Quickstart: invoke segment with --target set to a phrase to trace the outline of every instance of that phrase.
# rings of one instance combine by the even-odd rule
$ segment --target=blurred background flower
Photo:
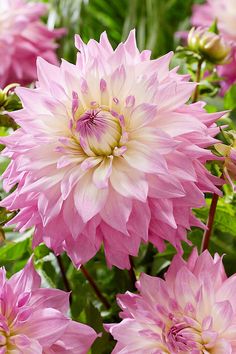
[[[224,93],[236,80],[236,0],[208,0],[205,4],[201,5],[195,5],[193,8],[193,13],[191,21],[194,26],[210,26],[215,21],[220,32],[227,41],[231,42],[232,50],[231,62],[226,65],[220,66],[218,68],[218,73],[223,79],[221,84]]]
[[[8,84],[16,82],[24,85],[29,84],[36,79],[36,58],[40,56],[52,63],[57,64],[56,50],[57,46],[54,39],[60,38],[65,32],[64,29],[56,30],[50,30],[40,21],[40,17],[47,12],[47,6],[39,2],[34,4],[23,0],[1,0],[0,5],[0,56],[1,60],[0,71],[0,88]]]

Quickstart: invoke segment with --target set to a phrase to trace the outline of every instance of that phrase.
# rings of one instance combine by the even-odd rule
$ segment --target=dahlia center
[[[4,332],[0,331],[0,347],[5,346],[6,346],[7,342],[7,338]]]
[[[99,155],[99,156],[103,155],[108,156],[113,154],[114,149],[120,147],[120,141],[122,133],[121,125],[118,116],[108,110],[107,111],[100,108],[94,109],[87,109],[84,113],[80,115],[75,124],[75,133],[76,137],[80,144],[86,154],[90,156]]]
[[[4,347],[6,350],[9,346],[9,342],[8,341],[10,337],[10,332],[8,327],[6,323],[4,322],[5,323],[0,323],[0,351],[1,353],[1,348],[3,349]]]
[[[178,323],[172,326],[169,330],[166,337],[166,341],[168,346],[170,350],[177,353],[188,352],[188,351],[196,349],[201,350],[202,348],[202,341],[201,334],[195,329],[191,327],[187,324],[183,322],[182,323]]]

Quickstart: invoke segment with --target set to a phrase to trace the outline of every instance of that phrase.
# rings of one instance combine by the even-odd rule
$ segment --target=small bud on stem
[[[192,28],[189,33],[188,38],[188,46],[192,51],[196,52],[202,56],[203,60],[206,60],[214,64],[224,64],[230,60],[231,49],[230,44],[223,39],[221,35],[211,32],[206,28],[197,27],[199,28]]]

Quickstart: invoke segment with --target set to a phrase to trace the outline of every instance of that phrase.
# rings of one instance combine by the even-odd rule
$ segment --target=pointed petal
[[[108,189],[98,189],[92,181],[92,176],[91,172],[87,172],[80,180],[80,181],[76,187],[74,193],[74,200],[76,208],[84,223],[85,223],[98,213],[99,213],[104,206],[107,198],[108,193]]]
[[[108,186],[108,184],[109,178],[112,172],[112,165],[113,157],[105,157],[101,163],[95,169],[93,175],[93,181],[97,188],[101,189],[109,187]]]
[[[39,288],[41,283],[41,279],[38,273],[35,271],[32,257],[31,257],[26,266],[20,271],[12,276],[8,281],[12,288],[16,293],[20,293],[30,291]]]
[[[32,337],[38,341],[43,347],[49,347],[59,339],[61,338],[67,327],[70,321],[70,320],[63,315],[60,311],[50,308],[45,308],[34,312],[31,316],[29,320],[21,327],[21,331]]]
[[[118,193],[125,197],[129,197],[137,199],[141,201],[145,202],[147,197],[148,191],[148,184],[143,173],[137,170],[133,174],[133,169],[129,167],[129,165],[124,161],[120,159],[116,159],[113,163],[113,168],[110,180],[113,187]]]
[[[105,205],[100,214],[102,218],[108,225],[125,234],[127,234],[127,223],[130,216],[131,211],[132,207],[132,202],[130,199],[122,197],[120,194],[111,188],[109,191],[109,195]]]

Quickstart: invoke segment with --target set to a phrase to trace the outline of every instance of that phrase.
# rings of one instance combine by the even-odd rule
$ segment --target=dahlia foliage
[[[220,32],[226,40],[230,42],[232,49],[232,53],[230,62],[226,65],[218,66],[218,74],[225,79],[221,82],[222,86],[223,92],[236,82],[236,0],[208,0],[206,4],[200,5],[194,5],[193,9],[192,24],[196,26],[211,26],[212,22],[216,20]]]
[[[120,315],[122,319],[120,323],[106,326],[117,341],[117,345],[112,353],[129,354],[133,353],[140,354],[174,354],[178,353],[187,354],[230,354],[236,352],[236,300],[235,296],[236,286],[236,276],[226,277],[221,257],[216,253],[213,259],[207,250],[199,256],[195,248],[186,263],[178,254],[174,259],[163,280],[157,277],[153,277],[143,273],[140,277],[137,287],[139,294],[128,293],[118,296],[118,302],[122,310]]]
[[[60,37],[66,32],[62,29],[54,30],[50,30],[40,21],[40,17],[46,13],[47,9],[46,5],[39,3],[29,3],[25,0],[0,0],[0,56],[1,60],[0,71],[0,88],[8,84],[16,82],[24,85],[36,80],[37,76],[36,71],[36,59],[39,55],[53,64],[57,64],[57,58],[55,52],[57,46],[53,40]]]
[[[17,189],[0,204],[10,210],[21,210],[12,221],[21,231],[35,225],[34,246],[44,242],[57,253],[66,251],[77,267],[92,258],[103,244],[108,264],[123,268],[130,268],[129,255],[137,256],[141,242],[151,242],[162,252],[165,247],[164,241],[169,241],[181,252],[181,240],[187,241],[186,230],[194,225],[201,226],[201,222],[194,217],[192,209],[205,205],[204,192],[219,192],[215,184],[219,183],[218,179],[210,174],[204,166],[206,161],[214,157],[206,148],[217,141],[213,138],[219,130],[214,123],[221,113],[207,114],[202,103],[186,104],[196,85],[187,81],[188,77],[176,74],[177,68],[169,70],[171,53],[155,60],[150,60],[150,51],[139,52],[136,45],[135,34],[133,30],[126,41],[113,50],[104,32],[99,43],[91,39],[86,46],[77,35],[75,44],[79,50],[76,66],[63,61],[60,67],[51,65],[42,59],[38,59],[38,80],[36,89],[20,88],[16,91],[23,103],[23,109],[10,114],[21,128],[13,134],[0,140],[7,146],[3,154],[12,160],[4,175],[4,189],[9,190],[18,183]]]
[[[50,289],[40,288],[41,281],[40,277],[33,267],[32,260],[30,260],[23,270],[13,275],[10,279],[6,279],[6,272],[4,268],[0,268],[0,328],[0,354],[16,354],[20,353],[29,354],[51,354],[55,353],[66,354],[86,354],[91,345],[97,336],[96,332],[88,326],[71,320],[66,316],[69,306],[69,294],[57,289]]]

